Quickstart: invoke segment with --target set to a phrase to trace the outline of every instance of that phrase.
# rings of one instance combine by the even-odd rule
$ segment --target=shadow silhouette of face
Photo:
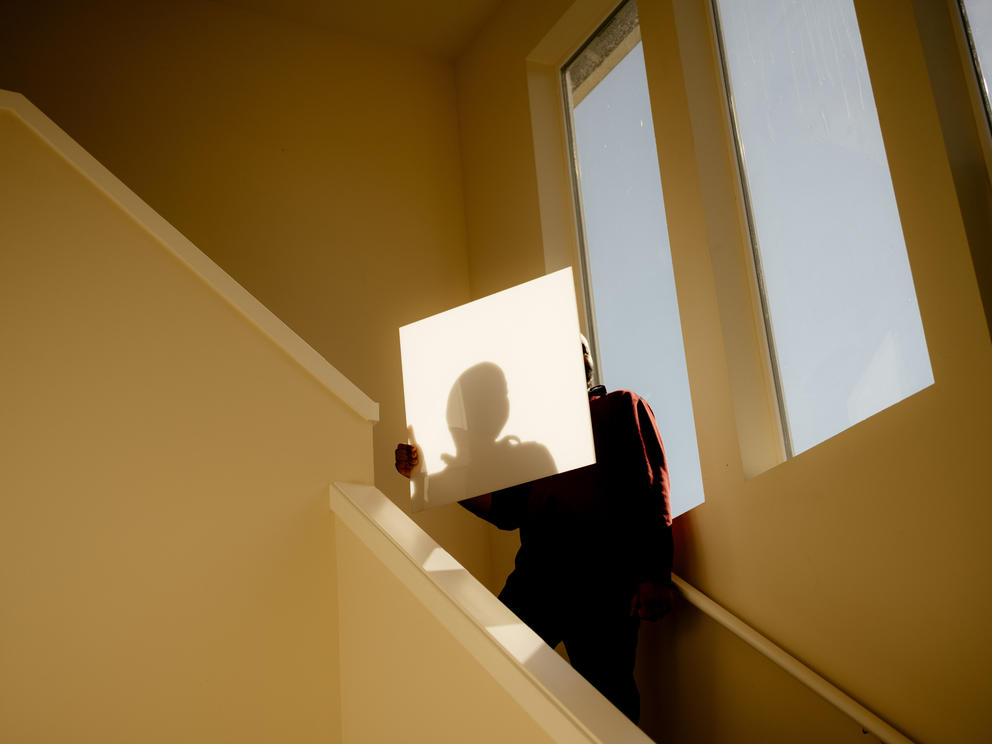
[[[453,386],[449,396],[447,408],[447,423],[457,443],[464,435],[474,442],[490,443],[496,440],[508,420],[509,408],[507,385],[504,373],[500,367],[490,362],[484,362],[473,366],[461,374]]]

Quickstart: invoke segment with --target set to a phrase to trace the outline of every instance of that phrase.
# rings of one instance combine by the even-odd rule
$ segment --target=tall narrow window
[[[930,385],[933,376],[852,0],[714,0],[749,210],[768,330],[784,420],[794,454],[805,450]]]
[[[627,2],[562,71],[571,114],[571,132],[584,236],[584,274],[594,347],[598,348],[599,378],[609,389],[629,388],[648,400],[656,414],[668,457],[671,480],[673,514],[679,514],[703,502],[703,489],[657,157],[635,2]]]
[[[992,124],[992,102],[990,104],[989,75],[992,70],[992,0],[960,0],[960,5],[974,60],[976,71],[978,75],[988,118]]]

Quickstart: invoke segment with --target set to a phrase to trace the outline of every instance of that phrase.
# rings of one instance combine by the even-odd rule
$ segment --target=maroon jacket
[[[590,391],[590,407],[597,462],[592,465],[496,492],[487,519],[501,529],[520,529],[521,547],[517,555],[515,569],[508,582],[524,582],[538,590],[553,586],[570,591],[576,589],[627,592],[638,582],[670,583],[673,549],[668,472],[663,445],[649,404],[631,391],[620,390],[607,394],[601,385]]]

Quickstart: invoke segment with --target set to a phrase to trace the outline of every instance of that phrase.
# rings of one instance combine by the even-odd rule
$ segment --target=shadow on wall
[[[457,378],[448,396],[446,419],[454,444],[454,454],[444,453],[440,456],[446,467],[436,473],[421,477],[415,488],[412,507],[416,510],[423,509],[432,502],[459,500],[508,486],[532,481],[557,471],[556,464],[548,448],[536,441],[523,442],[512,434],[501,435],[507,423],[511,406],[505,374],[501,367],[491,362],[482,362],[469,368]]]
[[[713,744],[717,742],[765,742],[769,744],[882,744],[880,739],[744,642],[683,599],[677,598],[669,615],[661,623],[641,623],[637,657],[636,676],[642,697],[641,729],[657,742],[677,742],[681,744]]]

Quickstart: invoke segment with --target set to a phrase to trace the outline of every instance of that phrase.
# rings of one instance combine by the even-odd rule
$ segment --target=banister
[[[331,510],[396,574],[452,634],[473,650],[480,661],[557,741],[649,741],[577,675],[570,675],[566,664],[434,541],[374,486],[336,483],[330,488]],[[914,744],[909,738],[679,576],[672,575],[682,597],[887,744]],[[507,666],[509,660],[513,666],[519,665],[522,676]]]
[[[885,721],[736,616],[681,578],[673,574],[672,578],[684,598],[698,609],[721,625],[858,723],[866,730],[887,744],[914,744],[911,740]]]
[[[335,482],[330,488],[330,507],[341,524],[352,532],[404,585],[430,614],[487,670],[553,741],[580,744],[651,744],[651,739],[622,714],[415,523],[374,486]]]

